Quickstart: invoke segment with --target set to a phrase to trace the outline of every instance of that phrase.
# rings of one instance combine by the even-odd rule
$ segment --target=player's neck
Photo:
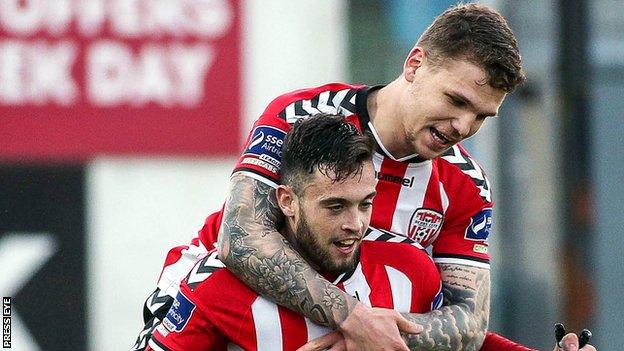
[[[414,152],[409,145],[405,144],[406,138],[403,133],[404,129],[399,118],[399,115],[395,109],[398,105],[394,98],[400,96],[401,82],[399,78],[386,86],[373,92],[368,96],[367,103],[367,107],[370,120],[381,142],[387,151],[395,158],[399,159],[406,156],[412,155]]]

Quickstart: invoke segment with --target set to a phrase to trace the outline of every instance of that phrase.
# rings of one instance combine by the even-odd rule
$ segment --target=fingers
[[[583,348],[588,342],[592,335],[591,331],[587,329],[583,329],[580,335],[579,340],[579,348]]]
[[[578,338],[576,334],[572,333],[567,333],[558,344],[558,346],[561,350],[566,351],[577,351],[579,350],[578,343]]]
[[[556,341],[559,345],[559,343],[565,335],[566,333],[563,324],[559,323],[555,324],[555,333]]]
[[[581,347],[579,339],[576,334],[572,333],[568,333],[570,334],[565,335],[561,341],[557,350],[570,351],[597,351],[592,345],[586,344]]]
[[[301,347],[296,350],[299,351],[317,351],[324,350],[330,348],[330,350],[346,350],[346,345],[344,345],[344,339],[341,333],[337,331],[335,331],[310,341]],[[337,344],[340,344],[341,342],[343,349],[338,348],[334,349],[333,347]]]
[[[557,342],[557,346],[555,350],[559,350],[563,349],[565,351],[570,350],[595,351],[595,349],[592,345],[588,345],[589,340],[592,335],[591,331],[587,329],[583,329],[579,336],[577,338],[576,334],[571,333],[566,335],[565,327],[560,322],[555,325],[555,337]]]
[[[395,317],[396,323],[400,332],[410,334],[417,334],[421,333],[424,329],[422,325],[417,324],[408,320],[400,314],[398,312],[397,315],[396,319]]]

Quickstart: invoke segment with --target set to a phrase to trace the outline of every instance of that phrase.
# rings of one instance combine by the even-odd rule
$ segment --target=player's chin
[[[449,147],[443,148],[429,148],[429,147],[421,149],[421,152],[418,152],[418,156],[425,159],[432,159],[436,158],[440,156],[450,148],[450,145]]]
[[[334,272],[339,273],[343,273],[351,271],[355,268],[356,262],[354,258],[347,260],[342,260],[339,262],[334,262]]]
[[[348,270],[352,266],[355,259],[355,254],[353,253],[348,254],[337,252],[332,252],[327,258],[327,259],[324,263],[326,267],[325,268],[330,271],[338,273],[342,273]]]
[[[426,159],[433,159],[440,156],[452,146],[452,144],[445,145],[441,145],[438,143],[431,142],[429,139],[430,142],[424,141],[415,145],[415,150],[419,157]]]

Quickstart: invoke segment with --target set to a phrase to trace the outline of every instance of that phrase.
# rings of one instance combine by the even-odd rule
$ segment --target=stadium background
[[[219,208],[225,196],[228,176],[250,125],[270,99],[288,90],[335,81],[375,84],[391,81],[399,72],[404,56],[427,24],[453,1],[435,0],[322,0],[171,1],[139,0],[28,1],[4,0],[0,2],[0,295],[13,297],[12,350],[127,350],[140,328],[142,301],[153,288],[166,249],[188,240],[200,227],[206,214]],[[589,326],[595,333],[594,343],[602,350],[621,349],[617,337],[623,335],[621,292],[624,288],[624,233],[619,206],[624,198],[621,114],[624,110],[624,3],[616,0],[535,1],[485,0],[506,15],[519,38],[528,83],[507,99],[498,119],[489,123],[467,146],[486,169],[494,185],[497,209],[491,247],[493,266],[492,329],[536,348],[551,349],[553,322],[564,320],[573,331]]]

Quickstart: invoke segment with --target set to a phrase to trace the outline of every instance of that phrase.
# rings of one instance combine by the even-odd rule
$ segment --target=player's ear
[[[426,53],[422,47],[416,46],[410,51],[404,63],[403,74],[404,79],[409,82],[413,82],[415,77],[416,70],[421,67],[424,62],[426,58]]]
[[[291,187],[286,185],[279,185],[276,190],[276,196],[278,204],[280,208],[286,217],[293,217],[295,214],[296,199],[296,195]]]

